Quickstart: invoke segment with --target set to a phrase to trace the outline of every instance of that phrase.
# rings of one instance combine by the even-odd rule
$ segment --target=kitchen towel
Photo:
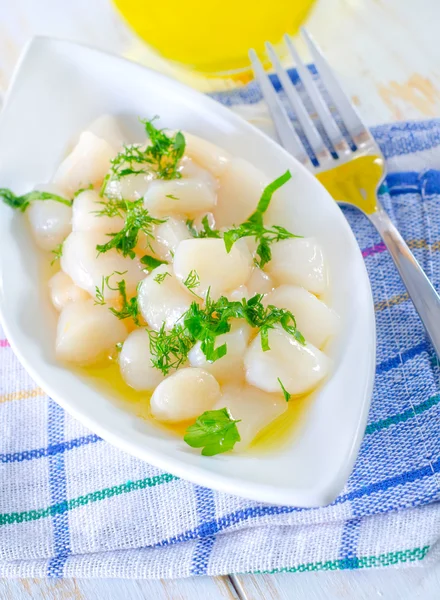
[[[375,389],[365,436],[353,472],[341,495],[328,507],[311,509],[266,505],[217,492],[186,482],[121,452],[85,428],[39,390],[14,355],[4,335],[0,335],[0,577],[98,577],[165,578],[245,572],[291,572],[351,569],[422,564],[438,556],[440,529],[440,365],[384,245],[368,220],[354,209],[343,209],[357,237],[372,282],[377,324],[377,367]],[[382,202],[436,287],[440,289],[440,120],[383,125],[372,130],[387,159],[389,174]],[[268,125],[258,87],[254,82],[238,91],[218,94],[214,97],[259,125]]]

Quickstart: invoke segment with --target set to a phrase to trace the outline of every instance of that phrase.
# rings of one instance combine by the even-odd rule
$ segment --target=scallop
[[[77,144],[69,155],[65,158],[56,171],[53,181],[63,189],[67,194],[72,194],[79,189],[88,187],[90,184],[97,185],[101,183],[110,168],[110,161],[116,154],[116,149],[103,139],[88,131],[84,131],[81,135]]]
[[[168,377],[157,386],[151,398],[150,404],[152,416],[161,421],[171,423],[185,421],[196,418],[213,407],[220,397],[220,386],[214,377],[205,370],[198,368],[184,368]]]
[[[153,390],[163,381],[164,377],[161,371],[154,367],[151,362],[150,343],[148,332],[144,329],[137,329],[130,333],[123,344],[119,357],[119,363],[122,376],[125,382],[134,389],[140,391]]]
[[[134,201],[143,198],[150,185],[154,178],[154,174],[151,170],[151,172],[127,175],[118,179],[116,178],[110,178],[105,187],[105,195],[109,198],[113,199]]]
[[[302,345],[280,327],[276,326],[268,333],[270,350],[262,351],[260,333],[251,343],[245,355],[244,360],[246,375],[246,379],[248,383],[267,392],[278,392],[280,388],[280,380],[288,392],[293,395],[308,393],[320,383],[329,371],[330,361],[322,352],[309,343]]]
[[[87,128],[87,130],[110,144],[115,149],[122,147],[125,137],[117,120],[114,116],[104,114],[93,121]]]
[[[190,179],[196,179],[204,182],[215,192],[218,188],[218,180],[207,170],[203,168],[190,158],[188,156],[184,156],[181,160],[178,168],[178,172],[182,175],[183,178]]]
[[[246,322],[236,321],[231,325],[231,331],[216,337],[215,344],[216,349],[226,343],[227,349],[227,353],[221,358],[213,362],[209,362],[206,357],[201,348],[201,343],[198,341],[188,354],[189,361],[192,367],[200,367],[211,373],[221,383],[232,380],[240,380],[244,377],[243,362],[243,357],[249,340],[251,328]]]
[[[31,202],[26,211],[34,238],[38,246],[44,250],[52,250],[62,243],[72,230],[72,207],[54,200],[37,200]],[[52,191],[48,189],[43,190],[39,188],[40,191]],[[60,194],[59,190],[52,192]]]
[[[71,278],[61,270],[51,277],[48,283],[50,291],[51,300],[55,308],[60,311],[61,310],[70,303],[89,299],[90,295],[84,290],[75,285]]]
[[[232,418],[240,421],[237,426],[241,440],[234,447],[234,451],[240,451],[245,449],[254,440],[258,433],[287,410],[288,404],[282,394],[270,394],[249,385],[236,385],[230,384],[222,387],[222,395],[214,409],[227,408]]]
[[[155,240],[144,235],[138,245],[137,250],[148,253],[152,253],[161,260],[171,262],[178,246],[181,241],[188,239],[192,237],[185,223],[181,220],[171,217],[169,217],[165,222],[155,226],[153,233]]]
[[[212,174],[217,177],[223,173],[231,159],[231,155],[221,148],[201,138],[185,132],[186,147],[185,148],[185,154],[191,158],[203,168],[208,170]]]
[[[325,291],[327,283],[327,271],[323,253],[321,247],[313,237],[307,238],[296,238],[283,240],[272,245],[272,259],[265,267],[268,272],[279,284],[284,283],[289,283],[298,285],[315,294],[321,294]]]
[[[119,216],[110,217],[103,215],[99,215],[98,212],[104,210],[103,200],[95,190],[86,190],[78,195],[75,199],[73,204],[72,227],[72,231],[94,231],[107,233],[120,231],[124,225],[124,219]]]
[[[87,365],[99,362],[111,354],[115,348],[116,344],[124,341],[127,335],[127,330],[123,322],[118,320],[105,306],[95,305],[91,298],[90,300],[71,303],[66,306],[60,314],[58,322],[56,340],[56,354],[59,359],[81,365]]]
[[[125,257],[114,249],[98,254],[97,245],[106,243],[109,238],[104,234],[97,232],[87,232],[77,231],[71,233],[63,244],[63,251],[61,259],[61,268],[73,281],[77,286],[87,291],[91,296],[96,297],[96,287],[101,289],[103,278],[114,274],[110,281],[111,287],[116,287],[116,283],[123,279],[126,283],[126,290],[129,297],[135,295],[137,286],[144,276],[139,260]],[[119,292],[104,285],[104,297],[106,301],[112,302],[119,298]]]
[[[290,285],[282,285],[266,296],[264,302],[266,305],[271,304],[281,308],[287,309],[294,314],[298,328],[304,336],[306,340],[318,348],[322,348],[326,341],[332,336],[336,334],[339,328],[339,317],[335,311],[330,308],[323,302],[302,287]]]
[[[202,239],[193,239],[182,241],[175,252],[173,268],[177,277],[183,285],[190,273],[195,271],[200,283],[193,289],[197,294],[205,296],[209,288],[211,297],[215,298],[246,283],[252,271],[252,261],[251,256],[245,244],[240,240],[234,244],[230,252],[226,251],[223,239],[204,238]]]
[[[241,302],[243,299],[247,299],[250,297],[249,292],[246,285],[240,285],[239,287],[225,294],[229,301],[237,301]]]
[[[255,268],[252,273],[246,285],[248,292],[250,298],[256,294],[267,294],[274,289],[274,283],[269,275],[259,268]]]
[[[171,329],[179,319],[189,308],[191,304],[196,298],[189,293],[186,289],[181,286],[172,272],[170,267],[166,265],[160,265],[147,276],[139,287],[138,298],[138,304],[142,315],[152,329],[159,330],[164,323],[166,329]]]
[[[151,183],[144,197],[144,206],[154,217],[161,217],[171,215],[183,215],[190,218],[196,216],[200,213],[211,212],[216,203],[216,194],[210,185],[200,179],[192,178],[187,179],[163,180],[156,180]]]
[[[217,196],[217,204],[213,211],[215,218],[218,227],[237,225],[246,220],[256,208],[264,188],[268,185],[269,181],[265,175],[246,160],[239,158],[233,158],[227,165],[219,180],[220,186]]]

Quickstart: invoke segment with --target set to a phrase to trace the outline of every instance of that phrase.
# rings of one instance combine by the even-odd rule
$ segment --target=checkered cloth
[[[378,347],[376,384],[367,429],[353,473],[341,495],[329,507],[309,509],[265,505],[220,493],[183,481],[119,451],[82,426],[43,393],[21,367],[3,335],[0,341],[0,577],[101,577],[162,578],[247,572],[310,571],[352,569],[420,563],[437,555],[440,533],[439,482],[440,460],[440,366],[386,249],[370,223],[354,209],[346,209],[345,213],[358,239],[372,283],[377,319]],[[428,121],[380,126],[373,131],[389,163],[388,190],[381,200],[436,287],[440,286],[440,121]],[[252,117],[262,107],[258,87],[252,84],[239,92],[216,95],[217,99]]]

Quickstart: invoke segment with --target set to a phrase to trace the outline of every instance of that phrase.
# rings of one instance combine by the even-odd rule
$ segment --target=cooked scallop
[[[280,308],[284,308],[292,312],[295,317],[298,329],[301,331],[306,340],[318,348],[322,348],[326,341],[338,331],[339,325],[339,316],[334,311],[308,291],[301,287],[290,285],[282,285],[269,294],[263,299],[266,305],[271,304]]]
[[[139,287],[138,298],[138,304],[142,315],[151,328],[155,330],[159,330],[164,322],[166,329],[171,329],[196,298],[180,285],[169,266],[165,265],[161,265],[155,269],[147,276]]]
[[[145,275],[138,260],[125,257],[114,249],[98,255],[97,245],[106,243],[109,239],[106,235],[98,232],[87,232],[77,231],[71,233],[63,244],[63,251],[61,259],[61,268],[73,281],[77,286],[87,291],[94,298],[96,294],[96,287],[101,289],[103,278],[113,275],[110,280],[111,287],[116,287],[116,283],[123,279],[126,283],[126,290],[129,297],[136,294],[137,285]],[[104,299],[111,302],[119,298],[119,292],[104,285]]]
[[[113,148],[118,149],[122,146],[125,140],[125,136],[116,118],[110,115],[104,114],[93,121],[87,128],[87,130],[110,144]]]
[[[219,180],[220,185],[217,196],[217,204],[213,211],[215,218],[218,227],[237,225],[246,220],[255,210],[262,193],[264,189],[269,182],[263,173],[246,160],[239,158],[233,158],[227,165]]]
[[[127,330],[123,322],[118,320],[105,306],[95,305],[91,298],[90,300],[70,303],[60,313],[57,330],[56,343],[56,354],[59,359],[82,365],[92,364],[103,360],[113,352],[116,344],[124,341],[127,335]]]
[[[191,158],[203,168],[206,169],[216,177],[220,176],[224,171],[227,165],[231,159],[231,155],[221,148],[201,138],[185,132],[186,147],[185,148],[185,154]]]
[[[250,277],[246,285],[250,298],[256,294],[267,294],[272,291],[275,286],[270,276],[259,268],[254,268]]]
[[[187,156],[184,156],[181,160],[179,165],[178,170],[182,177],[188,179],[196,179],[203,182],[207,185],[215,192],[218,188],[218,181],[213,175],[213,174],[204,168],[203,168],[193,160]]]
[[[145,329],[138,329],[131,332],[123,344],[119,357],[119,363],[122,376],[125,382],[134,389],[139,391],[148,390],[153,390],[164,378],[161,371],[153,366],[151,362],[150,343],[150,339],[148,333]]]
[[[244,377],[243,362],[243,357],[249,340],[251,327],[245,322],[236,320],[232,325],[230,332],[217,336],[215,342],[215,347],[218,348],[226,343],[227,351],[226,355],[214,362],[209,362],[206,357],[201,348],[201,343],[197,342],[188,355],[191,367],[200,367],[211,373],[221,383],[232,380],[240,381]]]
[[[213,408],[220,396],[220,386],[214,377],[205,370],[198,368],[184,368],[171,375],[159,384],[151,397],[150,405],[152,415],[160,421],[167,422],[178,422],[196,418],[204,412]]]
[[[234,446],[234,451],[239,451],[244,449],[252,442],[259,432],[284,413],[288,409],[288,404],[282,394],[270,394],[249,385],[228,384],[222,388],[222,395],[214,409],[228,408],[232,419],[240,421],[237,426],[241,441]]]
[[[94,185],[98,185],[102,182],[110,167],[110,162],[117,152],[108,142],[101,138],[90,132],[86,131],[81,134],[78,142],[72,151],[63,161],[58,168],[53,179],[54,183],[58,184],[67,194],[72,194],[79,189],[88,187],[90,184]]]
[[[95,190],[86,190],[78,195],[75,199],[73,204],[72,227],[72,231],[92,231],[108,233],[120,231],[124,225],[124,219],[119,216],[110,217],[108,216],[97,214],[104,209],[103,200]]]
[[[269,330],[269,342],[270,350],[262,351],[260,334],[252,341],[245,355],[244,360],[246,375],[246,379],[248,383],[267,392],[279,392],[281,382],[289,393],[295,395],[303,394],[310,391],[317,386],[328,373],[330,361],[322,352],[309,343],[303,346],[279,326]]]
[[[118,178],[110,178],[106,184],[105,189],[105,196],[112,199],[133,201],[143,198],[154,177],[153,171],[148,171],[150,172],[128,175]]]
[[[250,297],[249,292],[246,285],[240,285],[239,287],[225,294],[229,301],[237,301],[241,302],[243,299],[247,299]]]
[[[298,238],[288,239],[272,244],[272,259],[265,267],[269,274],[275,279],[278,284],[287,283],[298,285],[315,294],[320,294],[324,292],[327,284],[327,271],[323,253],[321,247],[314,238]]]
[[[60,311],[61,310],[70,303],[89,299],[90,295],[84,290],[75,285],[71,278],[61,270],[51,277],[48,283],[50,291],[51,300],[55,308]]]
[[[184,221],[171,217],[169,217],[165,222],[155,226],[153,232],[155,240],[149,237],[143,236],[137,249],[143,252],[152,253],[161,260],[171,262],[178,246],[181,241],[188,239],[192,237]]]
[[[205,296],[209,287],[211,297],[216,298],[223,294],[236,288],[245,283],[251,274],[252,268],[251,256],[246,246],[240,240],[233,245],[231,251],[227,253],[223,239],[204,238],[185,240],[180,243],[175,253],[173,266],[175,274],[182,284],[186,281],[191,272],[195,272],[199,280],[199,285],[195,286],[194,290],[197,294]]]
[[[72,230],[72,207],[54,200],[37,200],[31,202],[26,211],[29,221],[33,236],[38,246],[44,250],[54,250],[58,245],[62,243]],[[63,195],[57,188],[45,186],[43,190],[41,185],[38,191],[50,191],[50,192]]]
[[[144,207],[155,217],[161,217],[171,215],[183,215],[190,218],[212,210],[216,203],[216,193],[209,184],[199,179],[191,178],[183,179],[165,180],[156,180],[151,183],[144,197]]]

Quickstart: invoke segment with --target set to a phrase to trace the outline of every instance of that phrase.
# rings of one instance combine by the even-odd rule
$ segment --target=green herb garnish
[[[241,440],[238,430],[237,425],[240,421],[232,419],[227,407],[223,409],[208,411],[199,416],[194,424],[188,427],[184,436],[184,441],[190,446],[194,448],[202,448],[201,454],[205,456],[211,456],[232,450],[236,443]]]
[[[282,390],[284,397],[287,403],[291,399],[291,395],[285,388],[280,378],[277,378],[278,381]]]
[[[236,241],[244,237],[254,237],[258,244],[256,252],[259,258],[256,262],[258,267],[263,268],[271,259],[271,244],[285,239],[299,237],[291,233],[283,227],[279,226],[273,226],[267,229],[263,223],[263,216],[269,206],[273,193],[285,184],[292,176],[290,171],[286,171],[283,175],[276,179],[265,188],[260,199],[255,212],[243,223],[237,227],[232,228],[224,233],[224,241],[227,252],[229,252]]]
[[[174,179],[182,177],[177,166],[184,153],[185,147],[185,139],[182,133],[178,132],[173,136],[169,136],[162,130],[155,127],[153,123],[156,118],[142,121],[151,144],[145,146],[137,144],[124,146],[122,151],[112,160],[109,174],[105,178],[100,192],[101,196],[105,194],[106,187],[110,179],[117,180],[130,175],[144,174],[153,172],[157,178],[166,179]]]
[[[32,201],[40,201],[51,200],[59,202],[68,206],[72,206],[72,201],[55,194],[47,192],[33,191],[21,196],[15,195],[10,189],[4,188],[0,188],[0,197],[4,203],[14,209],[17,209],[24,212]]]
[[[295,318],[292,312],[285,309],[270,305],[266,307],[262,304],[263,294],[257,294],[248,300],[243,299],[241,303],[241,315],[252,327],[260,329],[261,346],[264,352],[270,350],[269,342],[268,338],[269,330],[274,328],[275,325],[279,325],[289,334],[301,344],[305,345],[305,340],[303,336],[297,328]]]
[[[159,266],[164,264],[168,264],[168,262],[153,257],[149,255],[144,255],[140,260],[141,263],[145,265],[147,269],[151,271]]]
[[[81,188],[74,192],[73,197],[74,199],[79,195],[85,191],[92,190],[94,189],[93,184],[89,184],[87,187]]]
[[[111,217],[118,216],[123,217],[125,221],[122,229],[118,232],[106,234],[112,239],[105,244],[96,246],[98,253],[104,253],[114,248],[124,256],[128,256],[133,259],[136,256],[134,250],[138,242],[140,232],[143,232],[148,238],[153,239],[152,226],[158,224],[164,223],[166,219],[162,220],[153,217],[149,214],[148,210],[143,207],[143,199],[134,201],[118,200],[112,200],[100,203],[105,207],[96,214],[103,215]]]
[[[158,283],[159,284],[163,283],[163,282],[167,276],[171,276],[171,274],[167,271],[163,273],[161,273],[155,276],[154,281]]]
[[[61,259],[63,250],[63,242],[59,244],[51,251],[54,256],[54,257],[50,264],[53,265],[56,261]]]
[[[196,271],[192,269],[183,283],[184,286],[194,295],[200,298],[195,292],[194,290],[200,285],[200,279]]]
[[[165,197],[173,200],[177,200],[175,201],[179,200],[179,198],[171,194],[167,194]]]
[[[180,178],[181,174],[177,170],[179,160],[182,158],[185,150],[186,143],[184,135],[179,131],[173,136],[168,136],[163,129],[157,129],[153,123],[157,116],[152,119],[142,121],[145,127],[146,133],[150,140],[151,144],[146,148],[155,166],[157,177],[164,179],[171,179]]]
[[[186,361],[188,354],[195,342],[185,330],[182,325],[177,324],[169,331],[165,331],[165,322],[159,331],[148,331],[150,342],[151,364],[165,375],[167,375],[171,369],[178,369],[180,365]]]
[[[221,238],[221,232],[210,227],[207,214],[202,218],[202,222],[203,228],[198,232],[194,226],[194,220],[187,219],[186,224],[192,236],[198,238]]]
[[[201,349],[208,361],[214,362],[227,354],[227,345],[223,344],[216,348],[216,338],[221,335],[230,331],[231,327],[230,321],[234,318],[245,319],[252,327],[260,330],[261,343],[263,351],[270,350],[268,338],[269,330],[279,325],[300,343],[305,344],[304,336],[297,330],[295,318],[291,312],[271,305],[265,307],[261,301],[264,295],[258,294],[248,300],[244,299],[240,302],[236,301],[231,302],[224,295],[217,300],[212,300],[208,292],[204,308],[195,301],[168,333],[163,326],[160,332],[150,332],[150,349],[153,365],[158,368],[166,375],[171,368],[176,368],[186,360],[189,351],[197,342],[201,342]]]
[[[119,291],[121,299],[121,308],[118,310],[113,307],[108,308],[118,319],[122,320],[128,318],[132,318],[134,323],[138,326],[140,326],[138,301],[136,296],[129,299],[127,298],[126,287],[126,283],[124,279],[116,283],[117,288],[112,288],[109,286],[110,289],[116,289]]]

